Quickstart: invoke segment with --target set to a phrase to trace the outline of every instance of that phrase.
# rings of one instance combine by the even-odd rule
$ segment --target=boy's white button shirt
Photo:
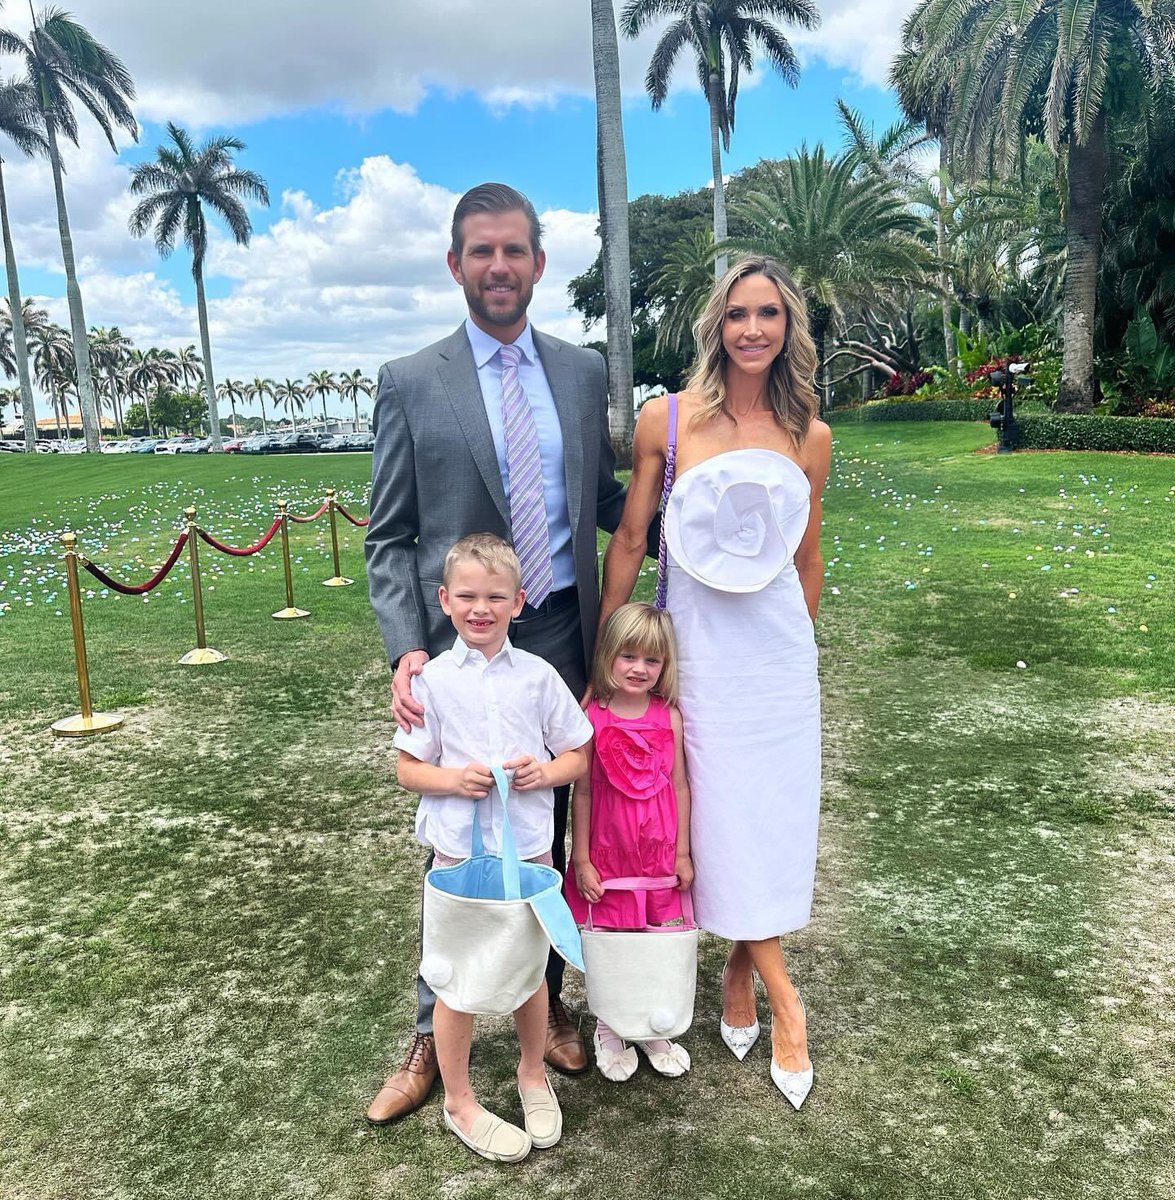
[[[540,657],[513,647],[509,640],[491,661],[458,637],[452,649],[430,660],[413,683],[413,694],[425,708],[424,727],[396,730],[394,745],[420,760],[440,766],[462,768],[474,761],[492,767],[532,754],[540,762],[585,745],[593,735],[591,724],[553,667]],[[477,801],[455,794],[426,794],[421,797],[416,816],[417,839],[449,857],[464,858],[471,854],[472,818],[478,813],[487,851],[499,853],[502,811],[496,788],[486,800]],[[521,858],[534,858],[550,850],[554,833],[552,788],[522,792],[510,790],[510,818]]]

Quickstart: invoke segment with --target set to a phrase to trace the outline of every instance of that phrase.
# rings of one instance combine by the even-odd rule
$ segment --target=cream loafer
[[[562,1133],[562,1116],[559,1104],[548,1079],[542,1088],[533,1087],[519,1090],[524,1116],[524,1126],[534,1148],[546,1149],[554,1145],[560,1140]]]
[[[475,1119],[468,1136],[457,1124],[446,1109],[442,1109],[444,1124],[469,1148],[482,1157],[492,1161],[515,1162],[524,1159],[530,1151],[533,1141],[527,1132],[484,1110]]]

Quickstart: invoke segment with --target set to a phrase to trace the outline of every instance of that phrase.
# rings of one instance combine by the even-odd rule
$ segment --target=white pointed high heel
[[[799,1110],[813,1086],[814,1076],[814,1067],[797,1072],[787,1071],[777,1065],[772,1052],[770,1071],[772,1080],[794,1109]],[[806,1008],[797,991],[797,998],[806,1018]]]
[[[720,1033],[723,1041],[740,1062],[744,1059],[758,1039],[761,1031],[757,1016],[752,1025],[738,1027],[727,1024],[724,1019],[720,1019]],[[720,974],[720,986],[724,992],[725,966]]]

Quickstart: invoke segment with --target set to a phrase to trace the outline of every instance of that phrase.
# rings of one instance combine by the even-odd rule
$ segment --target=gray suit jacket
[[[373,424],[375,434],[370,520],[365,543],[370,595],[392,665],[409,650],[425,649],[433,656],[452,644],[454,632],[437,599],[445,555],[455,541],[472,532],[491,532],[510,539],[509,511],[469,340],[462,324],[453,335],[412,355],[381,366]],[[600,355],[533,330],[535,345],[553,394],[563,436],[568,503],[586,663],[594,642],[599,596],[596,527],[614,532],[623,511],[624,490],[614,476],[615,462],[608,433],[606,365]]]

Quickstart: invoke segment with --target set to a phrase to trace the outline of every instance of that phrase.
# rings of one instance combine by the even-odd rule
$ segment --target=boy
[[[585,748],[593,732],[576,699],[545,660],[513,647],[508,639],[510,621],[521,612],[524,600],[519,561],[510,545],[493,534],[474,534],[459,541],[447,554],[438,600],[458,635],[452,649],[429,661],[414,683],[414,693],[424,706],[424,727],[399,727],[393,741],[399,752],[398,779],[403,788],[422,793],[415,824],[418,840],[433,848],[434,866],[450,866],[470,856],[473,819],[481,820],[488,852],[500,847],[500,815],[489,823],[476,804],[494,790],[491,763],[513,772],[509,809],[520,858],[551,865],[554,788],[569,783],[588,769]],[[483,1109],[471,1088],[468,1069],[474,1018],[437,1000],[434,1023],[438,1063],[444,1087],[444,1122],[466,1145],[487,1159],[518,1162],[533,1147],[552,1147],[562,1135],[561,1111],[542,1064],[547,1034],[546,982],[514,1014],[521,1050],[518,1079],[525,1129],[509,1124]]]

